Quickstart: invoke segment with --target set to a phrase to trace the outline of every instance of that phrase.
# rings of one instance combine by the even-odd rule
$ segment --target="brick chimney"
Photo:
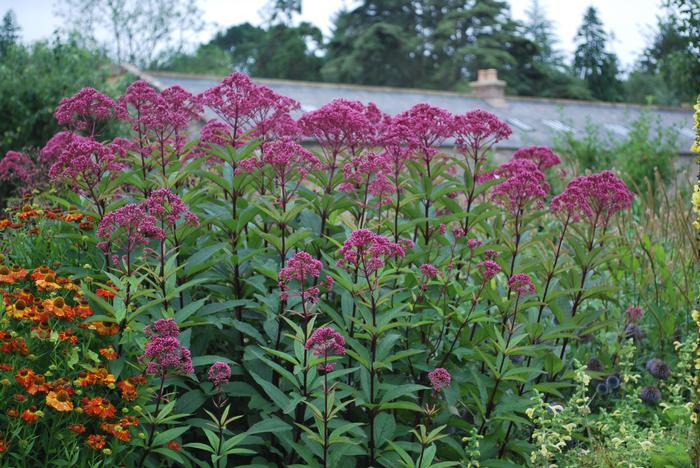
[[[505,94],[506,82],[498,79],[497,73],[497,69],[479,69],[478,74],[477,81],[470,83],[471,90],[473,96],[484,100],[491,105],[495,107],[505,107],[506,103]]]

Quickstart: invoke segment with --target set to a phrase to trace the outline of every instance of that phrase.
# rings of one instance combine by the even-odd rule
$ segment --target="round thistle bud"
[[[612,374],[608,376],[606,380],[606,384],[610,390],[612,390],[617,389],[620,385],[620,379],[617,375],[613,374]]]
[[[662,396],[661,392],[658,387],[654,386],[645,386],[640,391],[640,398],[646,403],[650,405],[656,405],[660,401]]]
[[[671,370],[669,366],[662,360],[657,358],[653,358],[646,362],[646,368],[652,376],[658,379],[662,380],[666,380],[671,374]]]
[[[624,332],[627,339],[632,338],[636,342],[640,341],[645,337],[644,333],[639,326],[633,323],[630,323],[626,325]]]
[[[604,369],[603,363],[597,358],[591,358],[587,363],[587,368],[589,371],[596,372],[602,372]]]
[[[596,385],[596,392],[601,395],[607,395],[609,390],[608,387],[605,383],[601,382]]]

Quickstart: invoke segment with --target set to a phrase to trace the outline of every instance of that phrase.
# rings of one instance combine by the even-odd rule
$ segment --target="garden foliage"
[[[498,168],[489,160],[494,145],[510,136],[511,128],[492,114],[479,110],[456,115],[424,103],[391,117],[373,105],[339,99],[295,119],[299,104],[237,73],[196,97],[177,86],[160,91],[138,80],[116,101],[90,88],[62,101],[54,115],[64,130],[50,139],[37,158],[12,151],[0,163],[2,173],[20,180],[28,195],[0,224],[4,307],[0,313],[0,400],[7,409],[0,417],[0,460],[9,466],[22,463],[151,466],[171,463],[189,466],[519,466],[549,462],[568,448],[589,447],[610,433],[610,423],[581,424],[579,417],[604,418],[619,405],[632,404],[659,430],[688,421],[689,344],[683,340],[695,330],[687,315],[695,280],[692,256],[666,251],[664,241],[639,233],[640,203],[619,177],[609,170],[570,178],[556,194],[547,179],[561,178],[559,157],[546,147],[523,148]],[[129,134],[106,140],[100,129],[114,118],[128,124]],[[217,115],[194,139],[188,131],[206,106]],[[30,189],[48,177],[52,190],[38,195]],[[573,421],[556,419],[561,407]],[[316,151],[299,144],[313,139]]]

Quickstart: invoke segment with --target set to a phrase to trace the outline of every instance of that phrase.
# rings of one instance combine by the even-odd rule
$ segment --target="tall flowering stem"
[[[461,333],[468,323],[477,305],[483,291],[487,283],[501,271],[501,267],[495,262],[491,260],[486,260],[476,265],[482,275],[482,279],[481,284],[476,294],[472,297],[470,309],[469,310],[457,331],[447,351],[436,367],[442,367],[448,360],[456,344],[461,337]]]
[[[175,195],[172,191],[166,188],[154,190],[150,195],[142,204],[148,213],[154,216],[159,221],[161,230],[166,234],[161,238],[159,243],[160,249],[159,254],[161,289],[163,295],[164,307],[168,309],[168,301],[166,287],[166,273],[165,269],[166,251],[166,243],[167,233],[172,234],[172,241],[176,250],[176,254],[179,254],[179,244],[177,236],[177,222],[182,219],[187,223],[194,226],[199,226],[199,220],[197,216],[192,213],[179,196]],[[179,296],[180,308],[184,307],[184,298],[181,291]],[[179,255],[176,258],[177,267],[180,265]]]
[[[465,165],[463,173],[466,200],[465,219],[463,227],[465,234],[469,235],[470,225],[470,213],[476,197],[477,182],[481,174],[482,168],[487,159],[488,152],[499,142],[510,137],[512,130],[508,125],[500,120],[493,114],[480,110],[475,110],[454,117],[453,126],[456,150],[465,158]]]
[[[284,133],[290,121],[289,112],[299,108],[299,103],[290,98],[279,95],[266,86],[255,84],[246,74],[234,72],[217,85],[199,95],[198,100],[218,115],[222,122],[209,124],[211,129],[210,136],[211,143],[218,144],[224,143],[236,149],[252,138],[259,137],[264,141],[271,135]],[[249,161],[245,163],[235,155],[225,161],[231,165],[231,179],[229,187],[223,187],[231,203],[231,217],[235,227],[238,220],[238,202],[243,194],[242,187],[236,185],[237,176],[242,171],[251,168],[245,164],[259,165],[259,161]],[[240,263],[236,260],[233,265],[232,285],[236,299],[243,299],[243,282],[241,278]],[[240,227],[232,229],[229,233],[232,251],[237,252],[240,239]],[[236,307],[237,320],[242,320],[242,307]]]
[[[566,191],[558,198],[552,199],[553,211],[565,211],[573,222],[584,221],[588,226],[588,238],[586,244],[588,259],[582,267],[580,284],[573,301],[570,317],[574,318],[583,300],[586,279],[594,264],[594,256],[591,255],[596,245],[596,233],[604,235],[611,219],[614,214],[631,206],[634,196],[629,190],[623,181],[610,171],[603,172],[574,178],[569,184]],[[565,337],[560,354],[560,359],[564,358],[570,337]]]
[[[406,254],[399,244],[390,241],[385,237],[374,233],[366,229],[352,231],[350,238],[346,240],[339,252],[341,258],[336,265],[349,269],[357,269],[365,279],[370,303],[370,322],[365,324],[370,337],[370,351],[369,370],[370,378],[368,418],[369,432],[368,445],[370,466],[375,463],[376,453],[375,426],[374,422],[377,414],[375,406],[376,390],[378,386],[376,365],[377,346],[379,336],[376,329],[378,311],[376,294],[379,288],[379,271],[385,267],[385,260],[396,257],[402,257]]]
[[[393,119],[396,130],[402,130],[406,132],[402,137],[407,142],[409,147],[416,155],[422,164],[429,184],[432,185],[434,175],[433,173],[434,161],[439,153],[438,148],[449,138],[453,135],[453,124],[454,116],[444,109],[427,104],[421,103],[404,112],[399,114]],[[428,189],[424,195],[424,215],[426,219],[423,232],[423,236],[426,244],[430,236],[430,211],[432,203],[432,189]]]
[[[503,370],[507,357],[507,351],[516,328],[519,303],[522,296],[530,295],[535,293],[535,287],[530,277],[527,274],[522,273],[511,276],[508,282],[509,289],[515,293],[516,295],[512,316],[507,327],[508,333],[500,364],[495,376],[495,383],[493,388],[488,397],[486,407],[484,418],[479,429],[479,434],[483,435],[490,417],[495,406],[495,397],[499,387],[503,380]],[[506,318],[507,323],[509,318]]]
[[[329,423],[331,418],[330,395],[334,390],[328,383],[328,374],[334,370],[334,363],[328,361],[330,356],[341,356],[346,353],[345,346],[345,339],[341,334],[329,327],[323,327],[318,329],[309,337],[304,346],[305,351],[312,350],[314,357],[322,358],[322,362],[318,366],[318,371],[323,374],[323,394],[324,406],[322,416],[322,447],[323,451],[322,464],[324,468],[328,466],[328,452],[330,445]]]
[[[696,230],[696,247],[700,253],[700,95],[694,108],[695,110],[694,119],[694,127],[696,131],[696,137],[690,150],[697,155],[698,172],[697,179],[693,190],[692,202],[695,219],[693,226]],[[695,392],[694,404],[690,418],[692,423],[692,430],[693,436],[691,442],[691,448],[690,453],[693,464],[697,466],[700,462],[700,378],[696,373],[692,381]],[[694,309],[691,314],[697,329],[698,336],[695,341],[695,346],[696,370],[700,361],[700,311]]]
[[[322,162],[325,174],[315,182],[323,189],[323,196],[318,207],[321,220],[320,237],[325,238],[328,218],[332,212],[333,197],[334,191],[337,186],[336,175],[342,164],[341,158],[347,156],[352,157],[377,144],[380,131],[380,124],[385,117],[374,104],[365,105],[358,101],[352,101],[345,99],[336,99],[316,110],[305,113],[299,120],[299,126],[304,136],[315,138],[321,148]]]
[[[167,166],[172,161],[180,161],[186,140],[184,134],[191,121],[199,116],[203,110],[200,100],[178,85],[164,89],[160,92],[144,81],[140,80],[130,84],[123,96],[119,98],[116,111],[119,118],[130,124],[137,137],[137,145],[141,163],[144,196],[149,194],[147,178],[151,169],[155,166],[160,167],[163,184],[167,183]]]
[[[156,404],[153,417],[158,415],[160,406],[163,399],[163,394],[166,378],[170,374],[181,374],[188,375],[194,373],[189,349],[181,345],[178,338],[180,331],[176,322],[172,319],[163,319],[155,321],[152,325],[146,326],[144,330],[148,339],[143,355],[138,359],[146,364],[145,374],[159,377],[160,381],[159,390],[156,396]],[[146,459],[151,450],[155,435],[156,423],[152,421],[144,452],[138,464],[139,468],[143,466]]]
[[[100,222],[97,231],[97,237],[102,240],[98,245],[107,255],[111,255],[114,268],[127,277],[131,277],[134,272],[134,258],[139,247],[147,245],[151,240],[162,240],[166,237],[164,230],[158,226],[158,222],[154,216],[148,213],[145,207],[141,204],[129,204],[105,215]],[[126,310],[125,316],[119,324],[119,332],[122,333],[127,324],[129,307],[131,302],[131,283],[127,281],[124,300],[124,306]],[[122,342],[120,338],[118,354],[122,352]]]

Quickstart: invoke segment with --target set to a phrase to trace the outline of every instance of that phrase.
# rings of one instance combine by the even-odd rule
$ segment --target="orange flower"
[[[178,452],[181,450],[181,446],[180,445],[177,441],[173,440],[169,442],[168,441],[167,446],[168,448],[176,452]]]
[[[46,396],[46,404],[51,407],[60,412],[67,412],[72,410],[74,406],[69,394],[67,391],[62,389],[57,391],[50,391]]]
[[[106,444],[106,442],[105,438],[101,435],[92,434],[88,436],[87,441],[87,445],[92,448],[96,450],[102,449]]]
[[[46,383],[45,378],[42,374],[38,374],[33,377],[32,384],[26,388],[27,393],[34,395],[38,393],[44,393],[48,392],[48,386]]]
[[[82,424],[74,424],[68,427],[69,430],[78,434],[84,433],[85,431],[86,430],[84,425]]]
[[[32,272],[31,279],[35,281],[38,280],[43,279],[48,275],[54,275],[55,277],[55,272],[45,265],[44,265],[37,268]]]
[[[45,310],[49,313],[58,318],[62,318],[70,320],[74,318],[74,312],[72,308],[66,304],[63,297],[58,296],[52,299],[47,299],[43,301],[43,305]]]
[[[16,408],[12,407],[11,407],[6,410],[7,417],[17,417],[19,414],[18,410]]]
[[[102,423],[100,426],[101,429],[108,433],[112,435],[120,441],[127,442],[131,440],[131,435],[129,431],[121,426],[121,424],[106,423]]]
[[[110,322],[106,322],[100,321],[98,322],[91,322],[89,328],[92,328],[97,331],[98,334],[104,336],[113,336],[119,333],[120,328],[118,323]]]
[[[24,319],[31,312],[31,308],[27,306],[27,304],[23,299],[19,299],[13,304],[6,304],[6,313],[8,317],[16,319]]]
[[[61,289],[61,286],[56,282],[56,278],[55,274],[48,274],[43,277],[45,278],[35,280],[35,284],[40,291],[53,291]]]
[[[78,222],[82,220],[84,216],[84,214],[80,213],[72,213],[64,216],[64,221],[69,222]]]
[[[93,312],[87,301],[81,300],[80,304],[74,307],[75,316],[76,315],[83,319],[87,318],[93,315]]]
[[[135,385],[129,381],[120,381],[116,384],[121,393],[121,397],[123,400],[132,401],[136,399],[138,395],[137,393],[137,389]]]
[[[9,448],[9,444],[6,440],[2,434],[0,434],[0,454],[3,453],[7,452],[7,451]]]
[[[116,414],[116,409],[108,400],[101,397],[96,397],[91,399],[83,398],[83,409],[88,416],[96,416],[104,419],[112,417]]]
[[[31,369],[27,368],[19,369],[15,376],[15,380],[16,380],[18,384],[26,388],[30,386],[33,382],[34,376],[37,374]]]
[[[33,423],[37,421],[42,415],[43,417],[43,413],[37,410],[35,406],[33,406],[29,409],[27,409],[22,413],[21,417],[25,422],[29,423]]]
[[[76,345],[78,342],[78,337],[74,335],[74,331],[70,329],[68,329],[63,331],[59,332],[58,339],[61,341],[67,341],[71,343],[72,345]]]
[[[18,265],[14,265],[10,274],[12,276],[17,280],[22,280],[27,276],[28,272],[28,270],[22,268]]]
[[[102,348],[98,352],[109,361],[115,360],[119,357],[117,353],[112,346],[108,346],[110,347]]]
[[[96,290],[96,295],[102,297],[106,299],[112,299],[116,297],[116,293],[110,290],[100,288]]]
[[[9,372],[13,371],[12,370],[12,365],[8,363],[0,363],[0,371]]]
[[[0,219],[0,230],[4,230],[5,229],[11,225],[11,221],[7,219]]]
[[[11,269],[5,265],[1,265],[3,266],[0,266],[0,284],[6,284],[10,285],[15,283],[16,279],[11,273],[12,273]]]

